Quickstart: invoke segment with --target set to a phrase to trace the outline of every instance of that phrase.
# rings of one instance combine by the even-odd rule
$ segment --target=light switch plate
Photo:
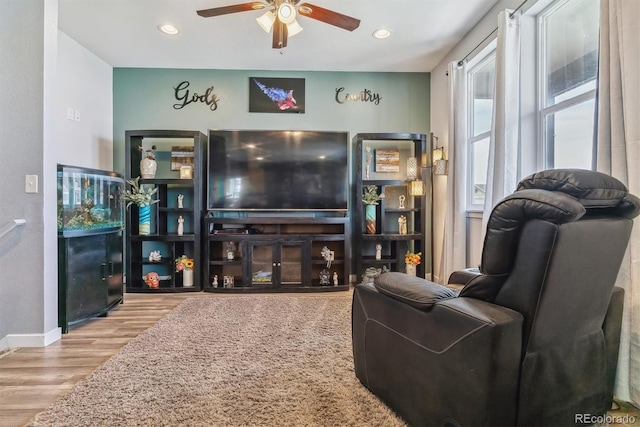
[[[37,193],[38,191],[38,176],[36,175],[26,175],[25,178],[25,192],[28,193]]]

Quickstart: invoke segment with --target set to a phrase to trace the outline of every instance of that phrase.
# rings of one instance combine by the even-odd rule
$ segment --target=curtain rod
[[[490,38],[497,32],[498,28],[497,27],[489,34],[458,62],[458,66],[462,66],[469,56],[473,53]],[[515,15],[529,0],[525,0],[517,6],[517,8],[510,13],[509,18],[513,18]]]

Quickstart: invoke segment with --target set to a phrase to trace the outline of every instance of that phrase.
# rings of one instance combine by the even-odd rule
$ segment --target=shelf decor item
[[[188,165],[186,166],[181,166],[179,170],[179,173],[180,179],[193,179],[193,167]]]
[[[139,235],[149,235],[151,226],[150,227],[151,212],[151,208],[149,204],[144,206],[139,206],[139,217],[138,215],[139,220],[138,229]]]
[[[327,269],[322,269],[322,270],[319,274],[319,284],[322,286],[328,286],[330,283],[331,274],[330,273]]]
[[[131,189],[125,191],[123,195],[123,200],[127,202],[127,208],[133,204],[137,205],[139,209],[138,222],[138,233],[141,235],[150,235],[150,221],[151,215],[150,208],[152,204],[160,202],[158,200],[154,200],[152,196],[157,192],[157,188],[149,188],[145,189],[139,182],[141,177],[137,177],[132,180],[127,180],[128,185],[130,183]]]
[[[179,236],[183,236],[184,232],[184,219],[181,214],[178,218],[177,223],[178,221],[177,229],[177,233]]]
[[[148,258],[149,262],[160,262],[162,258],[161,252],[157,250],[155,251],[151,251]]]
[[[193,274],[194,262],[193,258],[190,258],[185,255],[182,255],[175,260],[176,266],[176,272],[182,272],[183,276],[183,287],[193,287]]]
[[[150,288],[159,288],[160,280],[160,278],[157,272],[148,272],[144,277],[144,281],[146,285]]]
[[[227,251],[227,260],[234,260],[235,258],[235,249],[236,251],[235,245],[233,241],[229,241],[226,251]]]
[[[416,274],[416,266],[420,264],[421,260],[421,252],[415,253],[407,252],[405,256],[405,260],[406,272],[407,274],[415,276]]]
[[[404,235],[408,234],[407,233],[407,219],[405,215],[400,215],[398,219],[399,233],[399,234]]]
[[[145,151],[145,156],[140,162],[140,171],[142,178],[146,179],[150,179],[154,178],[156,173],[157,167],[157,163],[155,158],[155,154],[156,146],[153,144],[152,148]],[[141,145],[139,148],[140,151],[144,151]]]
[[[366,230],[367,234],[376,234],[376,205],[378,205],[380,200],[385,197],[383,193],[378,194],[377,185],[367,185],[364,192],[362,196],[362,202],[366,205],[365,210]]]

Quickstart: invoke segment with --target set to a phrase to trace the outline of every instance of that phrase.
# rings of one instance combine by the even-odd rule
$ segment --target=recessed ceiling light
[[[179,30],[174,26],[170,24],[165,24],[157,26],[159,27],[157,28],[164,33],[167,34],[171,35],[175,35],[179,33]]]
[[[391,31],[387,29],[382,28],[377,30],[372,34],[374,38],[380,39],[384,39],[389,37],[391,35]]]

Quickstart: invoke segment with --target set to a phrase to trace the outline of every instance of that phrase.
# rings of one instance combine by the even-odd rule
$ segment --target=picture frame
[[[398,173],[400,170],[400,155],[399,150],[395,149],[375,149],[375,172],[382,173]]]
[[[171,150],[171,171],[180,171],[182,166],[190,166],[192,169],[194,166],[194,146],[173,146]]]
[[[249,112],[270,113],[301,114],[305,112],[305,78],[281,78],[249,77]]]

